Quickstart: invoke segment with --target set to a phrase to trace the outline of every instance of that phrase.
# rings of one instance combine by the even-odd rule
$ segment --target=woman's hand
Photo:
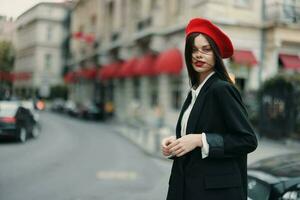
[[[174,141],[169,145],[167,147],[168,152],[173,155],[178,157],[182,156],[191,151],[197,147],[202,147],[202,134],[189,134],[184,136]]]
[[[167,148],[168,145],[175,141],[176,141],[176,137],[175,136],[171,136],[163,139],[161,144],[162,150],[163,155],[166,156],[170,156],[171,154]]]

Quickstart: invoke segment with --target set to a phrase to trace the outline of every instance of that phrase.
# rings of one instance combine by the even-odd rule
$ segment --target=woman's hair
[[[194,40],[200,33],[191,33],[186,39],[185,52],[185,60],[187,68],[191,86],[194,86],[195,84],[199,84],[199,77],[198,72],[197,72],[193,69],[192,62],[192,52],[194,44]],[[215,63],[214,68],[215,73],[223,80],[233,84],[232,80],[230,78],[226,69],[223,61],[218,48],[214,41],[209,37],[206,35],[201,33],[204,37],[206,38],[212,49],[214,54]]]

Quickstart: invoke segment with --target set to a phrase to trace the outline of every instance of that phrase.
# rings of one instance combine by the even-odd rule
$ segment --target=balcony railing
[[[137,31],[141,31],[145,29],[150,27],[152,24],[152,19],[153,18],[149,17],[148,18],[138,21],[137,26]]]
[[[300,23],[300,6],[298,6],[296,5],[296,1],[293,2],[295,3],[288,3],[290,4],[284,3],[275,3],[266,5],[265,16],[267,21],[270,21],[284,23]]]
[[[113,32],[111,36],[111,41],[115,41],[119,39],[120,37],[120,36],[119,32]]]

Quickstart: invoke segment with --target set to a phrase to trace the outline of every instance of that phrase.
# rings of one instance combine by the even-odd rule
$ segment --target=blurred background
[[[271,156],[298,151],[300,143],[300,0],[72,0],[66,1],[0,0],[0,169],[0,199],[106,199],[164,199],[167,191],[171,162],[160,155],[160,142],[162,138],[175,134],[175,127],[181,106],[190,88],[189,81],[184,59],[185,27],[192,17],[204,17],[221,27],[232,39],[235,50],[233,56],[225,61],[230,76],[240,91],[252,122],[261,143],[256,151],[249,155],[249,163]]]

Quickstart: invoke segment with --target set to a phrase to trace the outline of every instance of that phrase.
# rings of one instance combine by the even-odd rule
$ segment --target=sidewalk
[[[161,140],[166,137],[167,137],[171,135],[176,132],[170,128],[165,127],[161,128],[156,128],[148,126],[139,127],[139,126],[130,125],[118,122],[113,122],[113,120],[109,123],[113,125],[114,131],[123,136],[134,144],[136,145],[147,154],[148,154],[154,157],[161,158],[165,159],[161,153]],[[115,125],[118,124],[117,126]]]
[[[292,140],[287,139],[285,140],[279,140],[281,141],[266,138],[262,137],[264,138],[259,139],[258,146],[256,150],[248,155],[248,164],[250,164],[258,160],[283,154],[295,152],[299,152],[300,150],[300,143]]]
[[[109,122],[113,125],[115,132],[123,136],[143,150],[145,153],[158,158],[163,158],[164,160],[168,160],[162,156],[161,151],[160,145],[163,138],[169,136],[173,134],[175,130],[171,130],[170,128],[162,128],[158,129],[150,127],[139,127],[131,125],[123,124],[113,120]],[[248,155],[248,165],[258,160],[278,155],[283,154],[300,151],[300,142],[295,141],[290,139],[280,140],[274,140],[263,137],[259,139],[258,146],[256,150]]]

